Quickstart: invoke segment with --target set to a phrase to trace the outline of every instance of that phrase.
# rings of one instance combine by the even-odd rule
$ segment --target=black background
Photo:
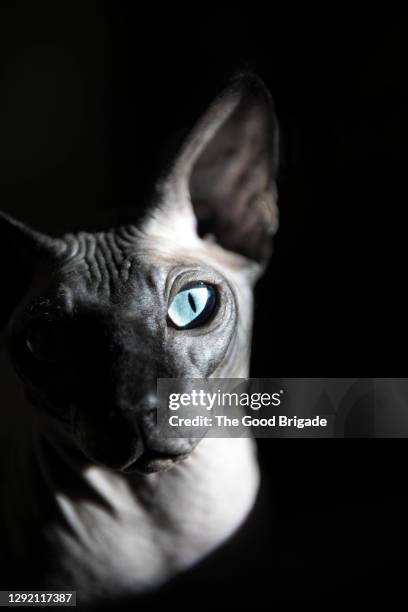
[[[0,207],[41,229],[57,232],[78,226],[82,218],[113,209],[119,220],[121,208],[144,205],[175,138],[193,123],[233,72],[247,67],[261,74],[273,93],[282,133],[282,160],[279,181],[281,225],[270,270],[258,285],[252,376],[403,376],[406,372],[406,172],[408,145],[408,18],[384,7],[363,12],[336,7],[303,10],[278,4],[214,7],[203,4],[169,10],[152,4],[149,16],[137,3],[69,2],[17,2],[0,4]],[[146,602],[157,600],[215,605],[221,593],[233,605],[246,597],[271,603],[276,599],[318,597],[331,604],[341,599],[392,597],[403,587],[407,565],[406,441],[402,440],[268,440],[259,443],[264,482],[256,510],[236,538],[201,566]]]

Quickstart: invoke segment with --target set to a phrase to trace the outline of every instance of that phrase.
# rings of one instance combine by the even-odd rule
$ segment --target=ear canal
[[[179,197],[189,200],[195,216],[199,235],[203,237],[209,235],[225,249],[259,262],[266,261],[270,251],[271,235],[275,233],[278,225],[277,194],[275,182],[278,164],[278,125],[271,96],[263,82],[253,74],[244,74],[235,78],[230,85],[215,101],[199,122],[187,140],[174,167],[173,180],[178,189]]]

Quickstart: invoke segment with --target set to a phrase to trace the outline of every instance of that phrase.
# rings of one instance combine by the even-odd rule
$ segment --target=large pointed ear
[[[278,228],[277,194],[275,182],[278,164],[278,126],[271,96],[262,81],[257,76],[245,74],[236,77],[210,107],[188,137],[174,166],[169,180],[179,199],[186,199],[191,203],[197,223],[196,227],[200,236],[210,235],[226,250],[237,253],[257,262],[264,262],[270,253],[271,237]]]
[[[0,282],[2,286],[1,292],[0,315],[0,329],[5,324],[12,311],[27,289],[36,266],[42,260],[52,260],[60,254],[64,246],[63,241],[52,238],[32,229],[1,211],[0,212]]]

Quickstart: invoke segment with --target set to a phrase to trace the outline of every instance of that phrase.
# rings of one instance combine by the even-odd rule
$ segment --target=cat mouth
[[[136,472],[145,474],[158,472],[167,470],[175,464],[184,460],[189,456],[190,452],[179,454],[169,454],[150,450],[146,450],[142,455],[129,465],[122,469],[123,473]]]

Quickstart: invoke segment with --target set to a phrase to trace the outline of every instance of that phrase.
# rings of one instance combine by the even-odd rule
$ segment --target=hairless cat
[[[256,497],[259,479],[255,445],[251,439],[162,439],[154,426],[157,406],[156,382],[158,378],[248,377],[254,284],[269,260],[271,238],[278,226],[275,183],[278,159],[278,128],[271,98],[263,82],[253,74],[240,74],[219,95],[188,136],[166,174],[158,182],[154,198],[140,221],[97,233],[83,232],[50,238],[1,212],[0,239],[11,259],[1,264],[21,271],[22,295],[12,295],[9,287],[2,288],[13,309],[2,337],[0,358],[1,390],[1,589],[76,589],[79,601],[92,604],[102,598],[148,592],[194,564],[227,539],[245,519]]]

